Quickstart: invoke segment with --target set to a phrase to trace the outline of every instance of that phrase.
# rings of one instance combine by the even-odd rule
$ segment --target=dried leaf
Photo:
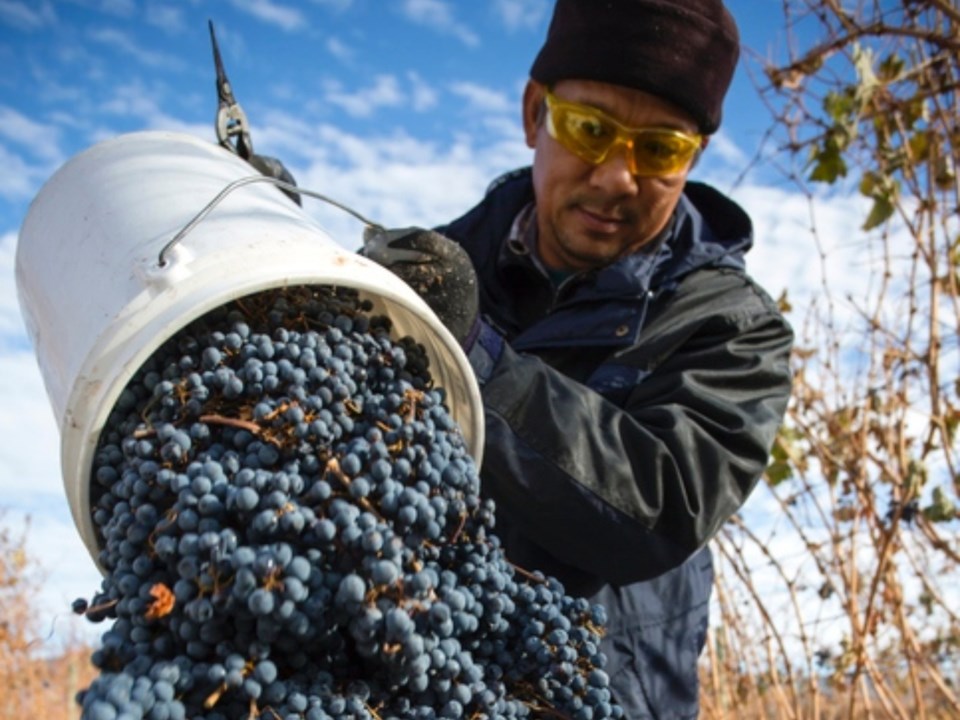
[[[150,594],[154,599],[146,611],[145,616],[148,619],[158,619],[167,615],[172,611],[175,604],[175,596],[168,586],[163,583],[155,583],[150,590]]]

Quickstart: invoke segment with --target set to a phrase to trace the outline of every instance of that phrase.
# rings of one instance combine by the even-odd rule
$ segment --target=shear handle
[[[224,68],[212,21],[208,21],[213,51],[216,74],[216,83],[218,98],[218,109],[216,119],[216,133],[219,144],[247,161],[253,154],[253,147],[250,137],[249,124],[245,113],[235,98]]]

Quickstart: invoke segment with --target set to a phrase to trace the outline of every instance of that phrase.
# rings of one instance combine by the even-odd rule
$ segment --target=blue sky
[[[551,3],[546,0],[246,0],[143,2],[132,0],[0,0],[0,228],[0,509],[0,522],[18,527],[30,518],[29,547],[45,569],[47,594],[37,617],[50,641],[67,636],[74,621],[66,610],[73,597],[92,594],[99,577],[72,526],[60,479],[58,432],[20,315],[13,277],[18,231],[33,196],[62,163],[89,146],[116,135],[146,129],[176,130],[214,142],[215,86],[207,20],[213,20],[228,74],[250,121],[255,150],[282,158],[302,187],[324,193],[385,224],[438,224],[471,207],[495,175],[530,161],[519,128],[519,101],[528,68],[545,34]],[[694,174],[730,193],[754,216],[757,241],[750,268],[774,296],[786,290],[801,307],[822,283],[818,251],[857,252],[847,240],[856,235],[860,210],[843,198],[824,197],[816,210],[823,233],[814,241],[806,200],[770,172],[754,171],[735,186],[770,122],[751,84],[759,69],[756,58],[783,51],[781,3],[776,0],[730,0],[729,6],[739,21],[745,51],[725,108],[725,122]],[[356,223],[326,206],[306,206],[346,248],[360,242]]]

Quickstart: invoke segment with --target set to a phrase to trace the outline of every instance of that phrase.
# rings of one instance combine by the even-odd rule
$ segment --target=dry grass
[[[0,662],[0,681],[5,689],[4,703],[0,707],[0,719],[5,720],[21,720],[25,718],[42,718],[46,720],[61,720],[74,719],[79,716],[79,708],[75,701],[76,692],[88,685],[94,676],[94,670],[89,661],[89,648],[76,647],[53,659],[45,659],[24,653],[18,656],[4,655]]]
[[[87,686],[94,676],[94,670],[88,661],[90,649],[78,641],[66,640],[53,655],[45,651],[45,643],[38,630],[36,617],[33,611],[43,579],[40,569],[27,554],[25,547],[26,528],[18,535],[5,525],[0,513],[0,693],[3,699],[0,703],[0,720],[22,720],[26,718],[42,718],[46,720],[62,720],[79,717],[78,708],[74,700],[77,691]]]

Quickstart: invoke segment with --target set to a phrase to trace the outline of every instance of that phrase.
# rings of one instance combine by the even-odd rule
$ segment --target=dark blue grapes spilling
[[[494,532],[494,506],[481,498],[478,472],[438,388],[432,387],[426,355],[412,338],[392,339],[388,320],[375,315],[352,292],[330,288],[296,288],[265,293],[226,305],[187,327],[159,349],[125,388],[102,433],[93,471],[91,504],[101,541],[102,588],[91,601],[74,603],[90,620],[112,620],[92,658],[100,674],[79,697],[85,720],[231,720],[260,718],[274,720],[564,718],[582,720],[623,717],[611,696],[599,642],[605,618],[602,609],[567,595],[557,581],[510,565]]]

